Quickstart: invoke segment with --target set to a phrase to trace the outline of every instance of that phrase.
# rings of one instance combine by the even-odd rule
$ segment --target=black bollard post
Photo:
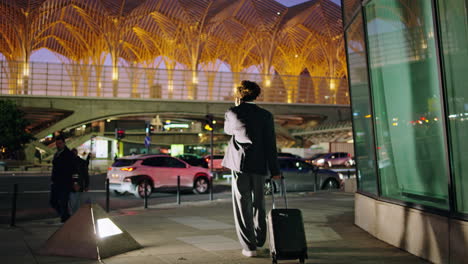
[[[280,183],[280,193],[281,197],[284,197],[285,193],[284,195],[284,186],[285,188],[284,179],[282,175],[281,174]]]
[[[106,187],[106,212],[109,213],[110,205],[110,187],[109,178],[106,178],[106,185],[105,183]]]
[[[11,227],[15,227],[16,214],[17,196],[18,188],[18,184],[15,183],[13,186],[12,202],[11,215],[11,220],[10,225]]]
[[[147,209],[148,207],[148,197],[147,193],[148,194],[147,190],[148,184],[146,180],[144,182],[144,208]]]
[[[349,169],[347,172],[347,178],[350,179],[350,174],[351,174]]]
[[[180,193],[180,177],[178,174],[177,179],[177,204],[181,205],[179,204],[181,204]]]
[[[210,201],[213,201],[213,177],[210,177],[209,180],[209,197]]]
[[[317,176],[315,173],[314,178],[314,187],[313,192],[317,192]]]
[[[318,188],[317,187],[317,183],[318,185],[317,181],[318,167],[314,167],[313,171],[314,173],[314,192],[317,192]]]

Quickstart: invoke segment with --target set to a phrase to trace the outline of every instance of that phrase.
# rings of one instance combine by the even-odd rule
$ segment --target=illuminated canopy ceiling
[[[45,48],[57,53],[64,62],[100,65],[104,63],[106,56],[110,54],[114,65],[139,65],[149,67],[158,67],[162,62],[168,70],[179,64],[190,70],[218,70],[221,62],[227,63],[232,72],[241,72],[252,66],[257,67],[260,73],[271,73],[275,71],[282,75],[298,75],[305,70],[314,76],[345,77],[345,59],[341,13],[341,7],[328,0],[314,0],[288,8],[273,0],[0,0],[0,51],[7,61],[28,61],[34,51]]]

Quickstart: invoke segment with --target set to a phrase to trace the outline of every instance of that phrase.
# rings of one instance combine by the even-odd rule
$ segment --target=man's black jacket
[[[71,190],[72,186],[72,175],[78,172],[77,169],[77,165],[75,161],[75,155],[66,147],[59,155],[55,154],[52,163],[53,164],[52,171],[51,180],[54,185],[58,185]]]
[[[276,140],[273,117],[270,112],[252,103],[241,103],[240,105],[230,109],[237,115],[237,117],[245,126],[247,135],[252,142],[252,144],[245,148],[245,157],[241,166],[242,173],[243,172],[267,175],[269,171],[273,175],[279,175],[280,173],[277,158]]]
[[[80,187],[80,191],[84,191],[83,190],[88,188],[89,184],[89,180],[88,163],[87,161],[82,159],[78,156],[74,157],[78,172],[77,177],[78,178],[73,178],[73,182],[76,182]]]

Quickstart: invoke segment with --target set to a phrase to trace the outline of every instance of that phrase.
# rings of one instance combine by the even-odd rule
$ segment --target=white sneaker
[[[255,250],[253,251],[243,249],[242,252],[243,255],[247,257],[253,257],[257,256],[257,252]]]

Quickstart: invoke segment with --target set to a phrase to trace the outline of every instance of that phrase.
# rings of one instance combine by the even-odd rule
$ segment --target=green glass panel
[[[378,166],[382,196],[400,200],[444,209],[448,209],[448,192],[446,154],[444,146],[443,125],[441,121],[441,101],[434,34],[431,1],[421,0],[374,0],[365,7],[368,35],[368,45],[375,124]]]
[[[363,27],[363,20],[362,15],[360,12],[351,24],[346,33],[349,72],[353,117],[354,138],[355,152],[355,157],[357,164],[359,190],[366,192],[372,193],[377,195],[377,181],[375,155],[374,136],[372,128],[370,97],[368,80],[364,32]]]
[[[449,139],[451,146],[451,150],[453,181],[455,189],[456,207],[459,212],[468,214],[468,142],[467,138],[468,132],[468,69],[467,65],[468,59],[468,25],[466,13],[468,9],[466,0],[444,0],[438,2],[440,17],[440,37],[442,41],[442,53],[443,55],[445,82],[448,103],[449,128],[450,130]]]

